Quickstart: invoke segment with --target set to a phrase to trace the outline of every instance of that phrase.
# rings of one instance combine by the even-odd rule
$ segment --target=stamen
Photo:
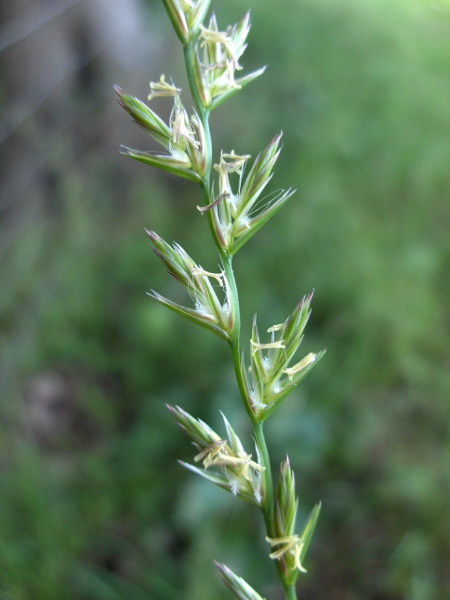
[[[226,446],[227,442],[226,440],[218,440],[209,446],[205,448],[198,454],[194,458],[194,462],[198,462],[206,456],[209,458],[213,457],[217,454]]]
[[[251,155],[236,155],[233,149],[230,154],[223,153],[221,156],[221,163],[220,167],[224,170],[229,173],[235,172],[241,174],[242,169],[247,160],[251,159]],[[214,165],[217,171],[219,169],[219,165]],[[231,159],[231,162],[228,162],[224,159]]]
[[[292,380],[295,374],[301,371],[316,360],[317,354],[313,353],[310,353],[306,356],[294,366],[283,370],[283,372],[287,374],[290,380]]]
[[[200,142],[195,139],[195,131],[192,131],[187,127],[186,122],[187,115],[185,110],[176,106],[173,118],[172,129],[172,138],[174,143],[178,144],[180,136],[184,137],[187,141],[191,143],[197,150],[200,146]]]
[[[303,541],[302,543],[296,545],[295,549],[294,550],[294,557],[295,565],[297,569],[304,573],[308,571],[302,566],[300,558],[304,545]]]
[[[203,214],[208,211],[220,204],[223,200],[229,197],[231,195],[227,192],[225,192],[219,196],[214,202],[206,206],[202,207],[197,205],[196,209],[197,208],[201,214]]]
[[[223,286],[223,279],[224,273],[217,274],[206,271],[200,267],[191,270],[191,274],[194,276],[202,276],[216,279],[219,283],[219,284]]]
[[[301,565],[300,558],[304,543],[296,533],[294,535],[275,538],[266,537],[266,542],[267,540],[271,546],[282,546],[277,550],[268,555],[273,559],[279,560],[288,552],[294,555],[295,563],[296,568],[303,572],[307,572],[305,568]]]
[[[212,466],[227,467],[242,467],[241,475],[248,481],[252,481],[252,476],[250,472],[251,467],[256,473],[264,470],[266,468],[251,460],[251,454],[235,455],[228,454],[227,443],[225,440],[220,440],[215,442],[203,450],[193,458],[197,462],[203,459],[204,468],[207,469]]]
[[[160,78],[160,82],[150,82],[150,86],[151,92],[148,96],[148,100],[151,100],[155,97],[175,97],[179,96],[182,90],[176,87],[173,83],[171,85],[165,81],[165,75],[163,74]]]
[[[201,33],[199,37],[203,38],[203,42],[201,43],[201,47],[211,43],[218,43],[224,45],[228,52],[231,54],[232,48],[232,42],[227,32],[222,32],[215,30],[209,29],[200,24]]]
[[[258,351],[260,351],[268,349],[284,349],[287,347],[283,344],[284,340],[281,340],[263,344],[255,342],[253,340],[249,340],[254,349],[253,354],[257,352]]]
[[[227,88],[228,89],[233,89],[233,88],[238,90],[242,88],[240,85],[236,83],[234,76],[234,73],[236,68],[236,64],[234,60],[227,60],[226,63],[228,74],[229,82]]]

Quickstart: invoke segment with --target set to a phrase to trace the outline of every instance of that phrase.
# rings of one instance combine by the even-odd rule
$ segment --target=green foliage
[[[305,597],[440,600],[448,595],[450,449],[448,429],[449,295],[449,123],[450,15],[446,3],[331,0],[275,3],[259,0],[254,5],[247,61],[249,69],[268,63],[267,75],[213,113],[214,127],[220,128],[221,146],[252,154],[282,127],[286,143],[276,167],[276,177],[300,190],[235,260],[240,287],[253,301],[243,307],[251,319],[256,304],[268,327],[290,312],[300,296],[316,288],[308,345],[328,348],[327,358],[287,403],[268,429],[279,463],[287,445],[298,449],[289,455],[302,491],[299,522],[306,521],[308,508],[321,497],[322,511],[308,563]],[[231,527],[233,512],[228,495],[205,495],[205,486],[191,483],[174,460],[187,449],[165,412],[164,402],[186,406],[191,413],[218,423],[226,392],[229,418],[239,435],[246,427],[233,412],[238,400],[228,373],[217,378],[224,353],[219,340],[178,319],[176,361],[168,367],[176,317],[144,296],[152,288],[164,289],[164,275],[145,241],[144,225],[186,243],[196,260],[207,241],[200,231],[204,226],[187,186],[149,179],[148,169],[134,170],[135,185],[120,206],[111,206],[113,172],[96,180],[75,176],[62,148],[61,157],[66,174],[57,218],[36,212],[23,220],[21,232],[2,257],[1,331],[2,395],[0,434],[0,596],[8,600],[64,598],[106,600],[137,598],[205,598],[218,581],[209,559],[219,544],[229,549],[223,560],[269,598],[266,576],[247,555],[246,538],[262,534],[243,506],[246,523],[238,532]],[[27,432],[23,395],[34,375],[49,372],[62,374],[89,424],[88,433],[65,436],[49,448]],[[242,5],[235,0],[218,7],[220,22],[229,22]],[[182,498],[176,501],[174,490],[182,488]]]

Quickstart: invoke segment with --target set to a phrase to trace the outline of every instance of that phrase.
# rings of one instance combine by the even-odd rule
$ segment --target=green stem
[[[191,93],[195,103],[198,114],[202,123],[205,134],[205,147],[203,148],[206,161],[206,167],[204,176],[201,185],[204,195],[204,206],[211,204],[211,185],[212,157],[212,146],[209,122],[210,111],[205,108],[197,87],[196,83],[194,63],[194,49],[192,43],[187,43],[184,47],[184,54],[186,70]],[[225,261],[227,255],[220,243],[215,232],[211,210],[206,212],[210,229],[214,242],[223,261]]]
[[[265,494],[261,508],[263,514],[267,535],[270,537],[275,537],[275,533],[273,529],[274,521],[274,490],[272,473],[270,464],[270,460],[263,430],[263,423],[254,423],[254,431],[255,439],[261,455],[261,461],[265,469]],[[285,580],[280,562],[276,560],[276,568],[286,596],[286,600],[297,600],[297,597],[295,585],[289,585]]]
[[[231,306],[234,316],[233,337],[230,343],[233,359],[236,378],[244,406],[252,424],[254,432],[254,436],[261,458],[262,465],[264,469],[264,494],[261,505],[266,530],[268,537],[274,537],[274,490],[273,479],[269,455],[263,429],[263,423],[259,422],[253,412],[242,373],[240,338],[240,331],[241,321],[239,296],[232,263],[233,256],[227,253],[221,245],[215,231],[211,211],[207,211],[209,225],[214,241],[222,260],[225,273],[231,289]],[[194,63],[194,49],[192,43],[187,43],[184,47],[184,53],[187,75],[192,96],[194,101],[205,132],[205,141],[206,171],[201,185],[204,195],[204,206],[212,204],[211,193],[212,146],[209,123],[210,111],[204,107],[196,83]],[[283,576],[280,561],[275,561],[279,577],[287,600],[297,600],[295,586],[288,585]]]
[[[209,123],[209,118],[210,110],[205,108],[197,87],[196,83],[194,61],[195,61],[193,43],[187,43],[184,47],[184,54],[186,70],[191,93],[198,113],[202,122],[205,132],[206,142],[206,146],[204,149],[207,165],[206,173],[204,177],[204,184],[209,191],[210,178],[212,163],[212,147]]]
[[[254,432],[255,440],[261,455],[261,460],[262,464],[265,468],[264,472],[265,478],[265,492],[261,508],[263,513],[267,533],[269,537],[274,537],[273,525],[274,517],[274,495],[273,480],[270,462],[270,459],[264,434],[262,423],[256,423],[254,426]]]
[[[286,596],[286,600],[297,600],[297,596],[296,589],[295,585],[289,585],[285,583],[283,579],[282,578],[283,588]]]

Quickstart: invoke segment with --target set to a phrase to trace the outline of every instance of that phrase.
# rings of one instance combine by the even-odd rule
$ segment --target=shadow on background
[[[116,104],[112,87],[115,82],[145,101],[149,82],[164,72],[186,90],[181,52],[160,2],[6,0],[0,8],[1,201],[0,387],[0,595],[3,600],[226,599],[210,557],[226,562],[270,599],[279,599],[258,513],[182,471],[175,460],[189,458],[191,449],[163,405],[177,403],[221,430],[219,408],[243,437],[250,435],[237,394],[226,345],[181,320],[144,296],[151,287],[171,296],[172,284],[150,251],[143,227],[154,229],[168,241],[177,240],[205,268],[215,270],[217,258],[196,205],[200,198],[194,184],[170,178],[118,155],[119,144],[146,149],[150,143]],[[212,123],[216,158],[221,149],[256,155],[281,128],[285,145],[270,189],[299,187],[290,202],[235,260],[248,338],[254,311],[263,327],[284,320],[302,295],[316,289],[303,351],[329,349],[325,358],[267,426],[276,471],[287,449],[296,472],[301,518],[321,498],[323,512],[307,561],[308,575],[299,579],[300,598],[315,600],[441,600],[450,594],[448,559],[450,553],[449,326],[450,3],[446,0],[313,0],[231,2],[217,6],[219,25],[235,22],[251,6],[253,27],[243,64],[248,71],[268,63],[266,75],[214,113]],[[161,101],[155,105],[167,118],[171,106]]]

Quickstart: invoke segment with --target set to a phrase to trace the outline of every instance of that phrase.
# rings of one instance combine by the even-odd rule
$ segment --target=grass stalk
[[[181,90],[161,76],[160,82],[150,84],[151,96],[173,96],[174,106],[169,124],[165,124],[149,107],[116,87],[120,103],[143,128],[165,148],[168,154],[154,155],[126,148],[126,155],[198,183],[203,191],[203,204],[198,210],[207,216],[209,227],[222,264],[221,273],[206,272],[177,244],[170,246],[154,232],[148,232],[155,252],[178,281],[187,288],[195,306],[190,308],[175,303],[153,291],[151,296],[172,310],[225,339],[230,346],[236,379],[243,405],[251,422],[256,450],[255,460],[244,449],[244,445],[224,415],[228,439],[223,439],[204,422],[196,419],[179,407],[169,407],[198,450],[195,462],[203,461],[203,468],[183,463],[190,470],[260,508],[264,519],[266,536],[286,600],[296,600],[296,579],[305,568],[301,565],[319,513],[316,507],[300,534],[294,531],[298,501],[295,490],[294,476],[287,457],[281,466],[279,479],[275,487],[268,447],[264,433],[264,422],[303,378],[322,355],[311,353],[294,365],[289,364],[301,342],[308,317],[311,295],[303,299],[283,323],[270,328],[270,342],[261,342],[255,318],[250,345],[250,365],[246,365],[241,346],[241,316],[238,287],[233,267],[233,256],[278,210],[293,193],[290,189],[275,198],[259,200],[272,175],[272,170],[280,152],[279,146],[281,135],[277,135],[257,157],[246,174],[245,168],[250,156],[221,152],[219,163],[214,168],[218,174],[217,197],[213,198],[213,148],[209,120],[211,111],[263,73],[264,68],[236,80],[250,27],[249,13],[236,25],[220,30],[214,15],[204,24],[211,0],[164,0],[164,4],[183,47],[186,72],[196,112],[190,118],[181,101]],[[226,566],[218,563],[224,581],[238,599],[245,600],[263,600],[259,594]],[[239,187],[234,191],[230,181],[231,173],[239,174]],[[221,301],[215,291],[221,286],[226,299]]]

